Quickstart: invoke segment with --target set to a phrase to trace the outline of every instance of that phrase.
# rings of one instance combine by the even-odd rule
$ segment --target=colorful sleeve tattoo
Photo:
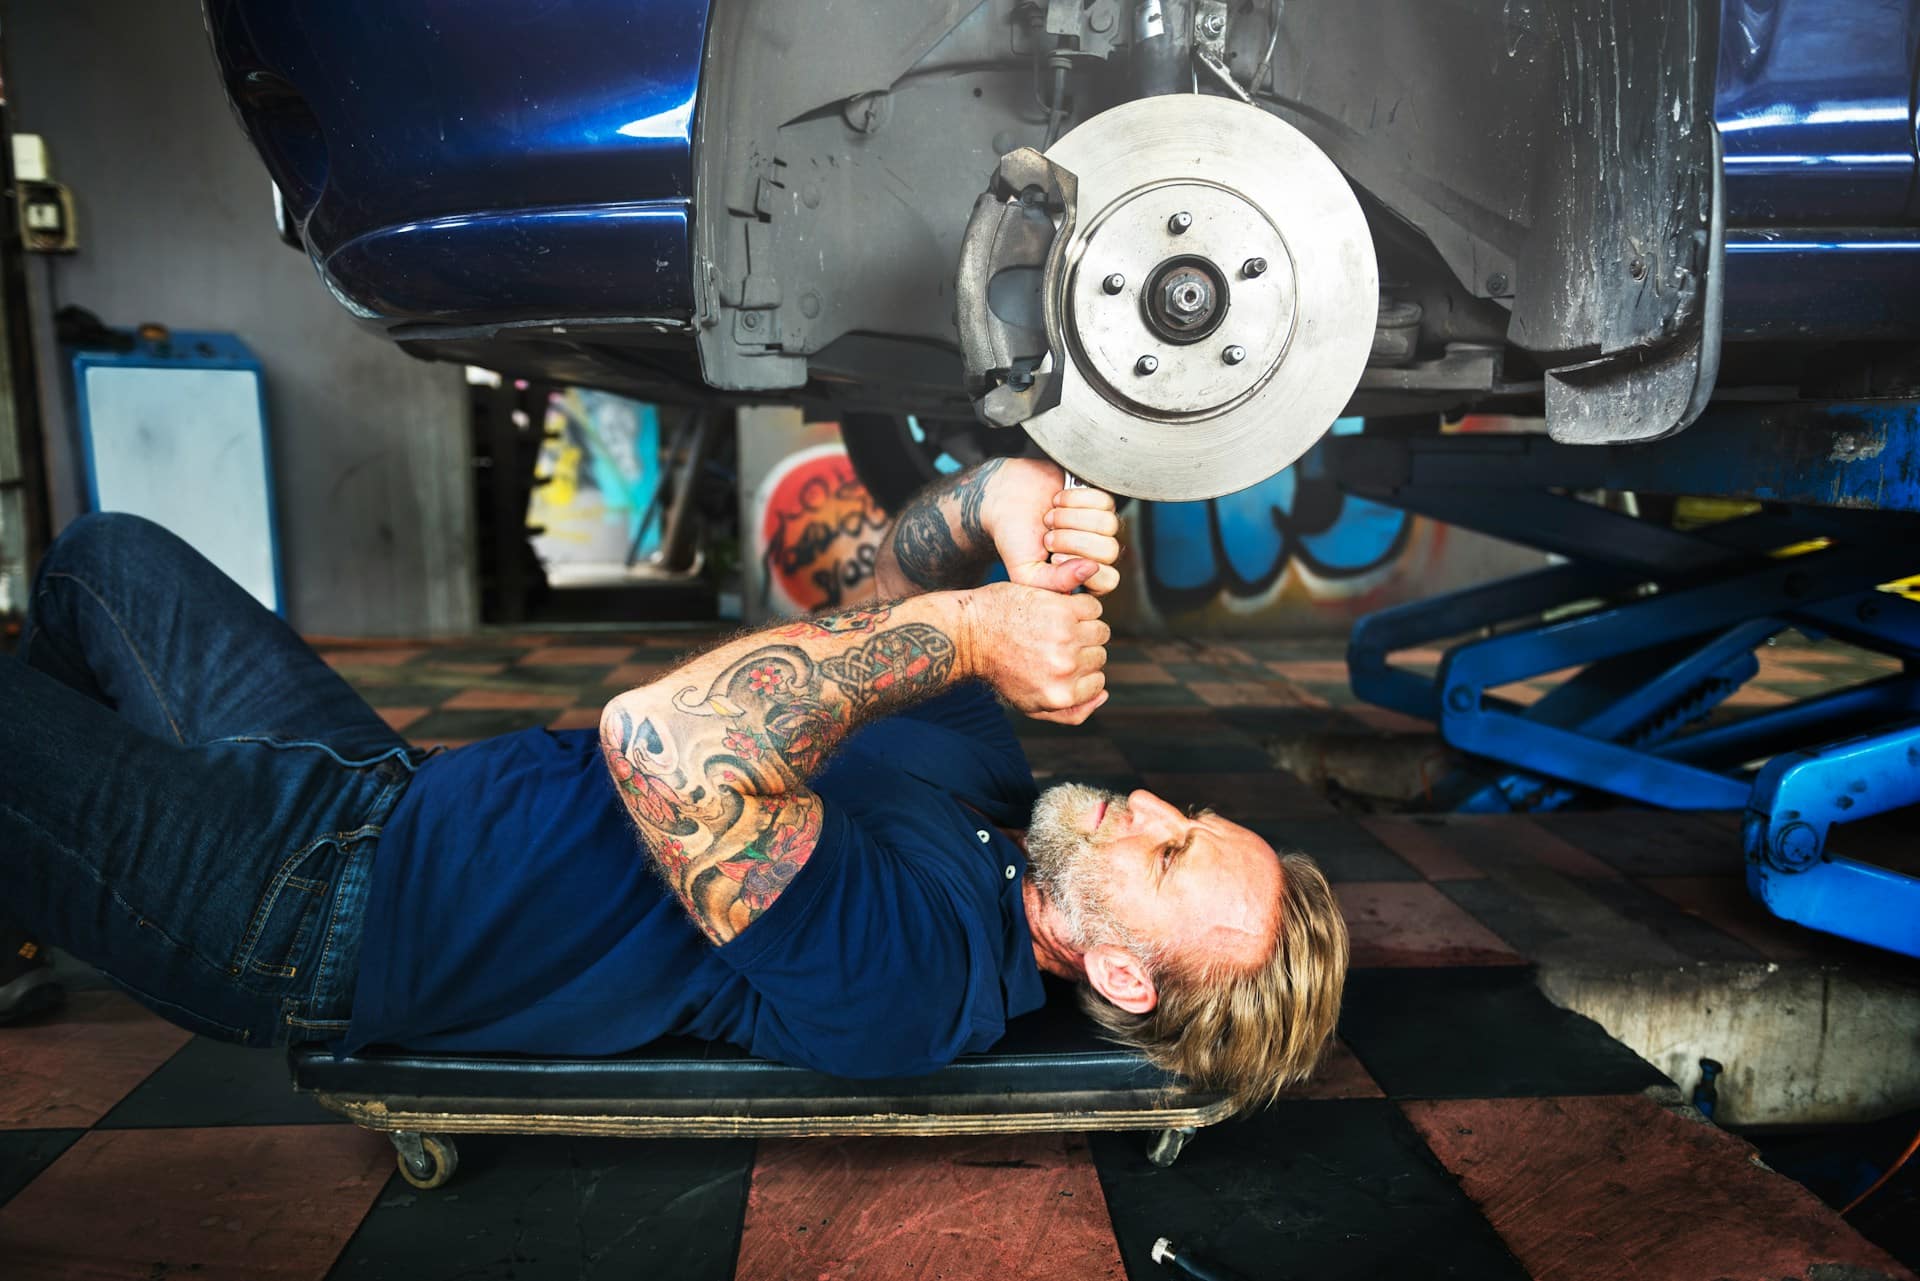
[[[692,661],[655,684],[631,691],[610,702],[602,719],[602,746],[617,787],[657,865],[702,930],[716,944],[727,942],[768,909],[810,857],[821,829],[821,800],[804,786],[846,734],[862,723],[937,693],[956,678],[954,641],[932,622],[898,618],[902,606],[881,604],[778,627],[726,644]]]

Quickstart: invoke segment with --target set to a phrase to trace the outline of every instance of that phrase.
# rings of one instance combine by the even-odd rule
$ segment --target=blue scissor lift
[[[1495,763],[1496,781],[1454,779],[1449,804],[1477,811],[1555,809],[1586,789],[1669,809],[1746,810],[1743,832],[1749,890],[1782,919],[1920,957],[1920,880],[1839,854],[1840,825],[1920,802],[1920,604],[1883,586],[1920,572],[1920,403],[1719,406],[1675,438],[1639,446],[1566,446],[1537,435],[1348,436],[1326,442],[1329,471],[1349,493],[1564,557],[1549,568],[1370,615],[1353,629],[1349,677],[1359,698],[1436,723],[1450,747]],[[1874,681],[1730,721],[1713,722],[1711,712],[1760,670],[1754,651],[1789,627],[1898,658],[1901,670]],[[1595,492],[1725,498],[1763,503],[1757,512],[1685,532],[1581,498]],[[1529,706],[1490,691],[1568,669],[1578,670]],[[1451,642],[1433,676],[1388,661],[1398,651]]]

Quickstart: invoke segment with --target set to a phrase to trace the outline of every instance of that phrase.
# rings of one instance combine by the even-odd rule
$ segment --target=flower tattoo
[[[806,807],[795,822],[780,824],[739,856],[718,864],[718,870],[740,885],[740,897],[756,915],[770,907],[773,901],[793,880],[812,852],[821,829],[821,810],[817,803]]]
[[[618,698],[603,721],[603,747],[619,797],[637,823],[652,861],[710,942],[725,944],[771,907],[803,869],[823,831],[823,802],[805,784],[856,726],[943,689],[953,678],[957,655],[953,639],[927,621],[893,622],[894,606],[879,605],[776,630],[695,659],[667,677]]]

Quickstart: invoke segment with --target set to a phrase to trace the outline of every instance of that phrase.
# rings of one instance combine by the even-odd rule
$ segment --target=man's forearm
[[[959,593],[944,592],[886,604],[876,604],[800,621],[775,624],[705,652],[655,682],[620,695],[608,706],[653,720],[655,733],[671,729],[682,742],[701,737],[718,722],[755,739],[741,781],[757,790],[781,790],[809,777],[845,734],[869,720],[936,693],[963,675],[970,658],[957,638],[966,609]]]
[[[660,680],[616,696],[602,712],[602,746],[623,800],[662,869],[709,937],[723,943],[764,910],[805,861],[819,828],[819,801],[803,787],[847,734],[862,724],[941,691],[974,673],[965,626],[967,603],[962,593],[942,592],[764,629],[705,652]]]
[[[876,594],[882,599],[907,597],[922,592],[975,586],[994,556],[994,541],[982,518],[988,488],[1005,460],[995,458],[927,485],[906,504],[884,534],[876,561]]]

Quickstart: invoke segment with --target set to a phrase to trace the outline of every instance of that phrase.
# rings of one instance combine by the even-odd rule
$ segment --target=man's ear
[[[1157,1006],[1157,991],[1152,980],[1139,960],[1123,948],[1109,944],[1102,944],[1087,950],[1082,958],[1089,983],[1101,996],[1120,1009],[1133,1014],[1147,1014]]]

